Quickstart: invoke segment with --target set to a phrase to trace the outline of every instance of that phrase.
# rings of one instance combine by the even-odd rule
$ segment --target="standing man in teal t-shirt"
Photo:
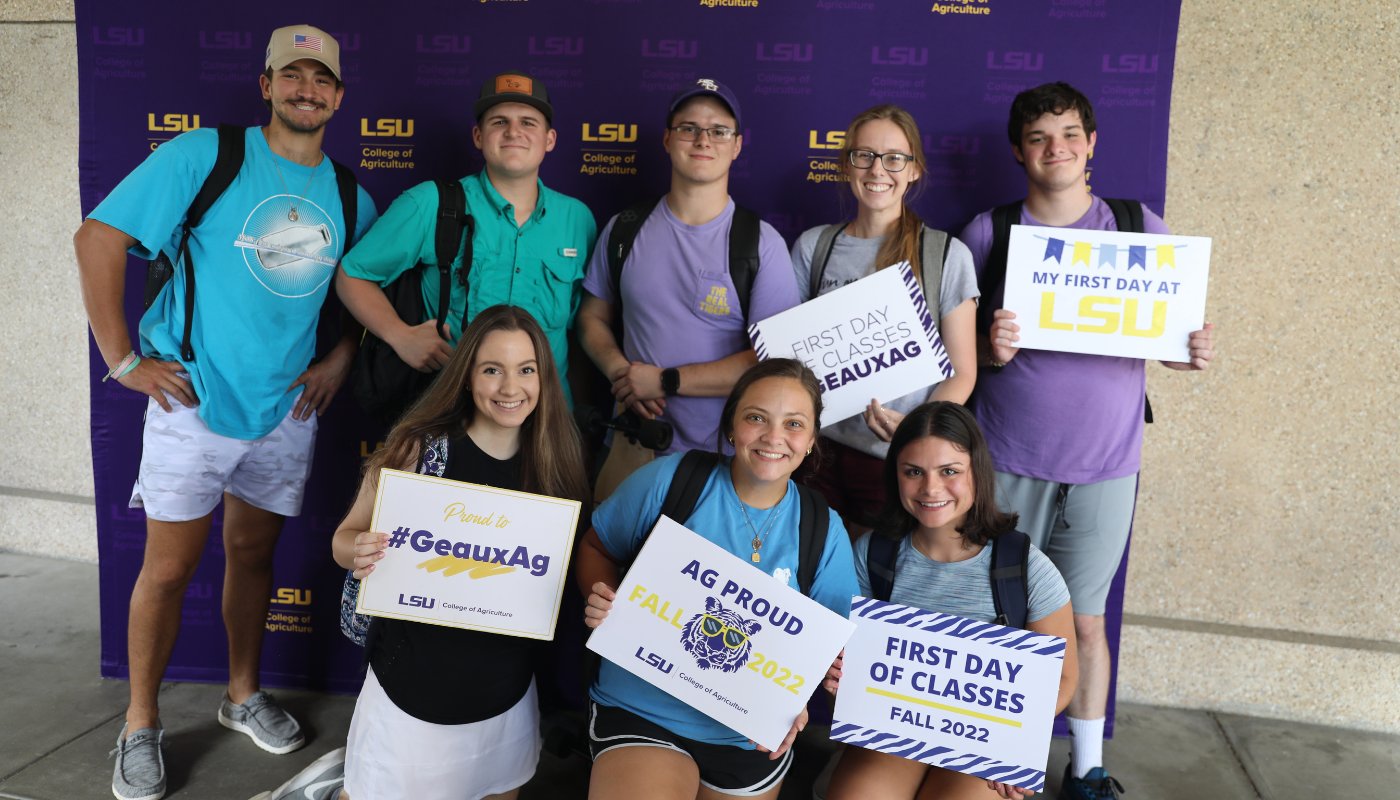
[[[547,88],[528,75],[507,71],[485,82],[474,107],[473,142],[485,158],[485,170],[461,179],[474,229],[471,264],[462,264],[465,247],[460,246],[452,265],[453,276],[445,332],[435,331],[440,286],[435,277],[421,281],[426,318],[413,324],[400,319],[380,289],[420,263],[436,267],[435,238],[439,194],[433,182],[420,183],[400,196],[342,262],[336,287],[346,307],[368,330],[390,345],[407,365],[428,373],[444,366],[463,328],[483,309],[499,304],[518,306],[532,314],[544,330],[562,378],[568,375],[568,334],[580,301],[584,270],[598,231],[592,214],[580,201],[548,189],[539,178],[540,164],[557,142]]]
[[[132,593],[128,631],[130,702],[118,743],[112,788],[117,798],[162,798],[166,789],[157,693],[178,634],[183,597],[210,536],[212,511],[223,499],[226,567],[222,601],[229,648],[229,684],[217,717],[222,725],[248,734],[261,749],[279,754],[298,749],[305,741],[297,722],[260,690],[258,668],[271,588],[272,557],[285,517],[299,514],[318,420],[347,375],[356,344],[349,335],[313,364],[316,325],[338,258],[377,215],[371,198],[357,187],[354,231],[347,231],[334,166],[321,150],[324,128],[344,98],[337,41],[316,27],[298,25],[273,31],[259,84],[272,114],[268,125],[245,130],[242,168],[191,233],[186,264],[177,259],[184,215],[215,163],[219,137],[214,130],[193,130],[160,146],[93,211],[74,237],[83,296],[94,339],[114,381],[148,396],[140,471],[129,504],[146,509],[147,535],[143,564]],[[163,250],[178,267],[140,321],[139,352],[133,348],[122,302],[128,252],[149,260]],[[185,307],[186,272],[195,268],[194,308]],[[183,352],[185,319],[192,314],[188,353]]]

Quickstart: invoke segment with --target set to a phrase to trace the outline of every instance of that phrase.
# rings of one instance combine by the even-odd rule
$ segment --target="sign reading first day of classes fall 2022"
[[[663,515],[654,528],[618,588],[611,612],[589,638],[587,648],[771,751],[780,744],[854,628],[850,621]]]
[[[581,508],[575,501],[471,484],[421,474],[385,469],[380,474],[371,529],[390,534],[389,546],[374,572],[362,582],[357,609],[359,613],[538,639],[552,639]]]

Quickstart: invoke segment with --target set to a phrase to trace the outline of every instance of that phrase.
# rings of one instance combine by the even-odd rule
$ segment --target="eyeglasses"
[[[732,141],[737,134],[737,130],[723,126],[718,126],[707,128],[702,128],[698,126],[689,124],[683,124],[669,128],[681,141],[692,142],[697,141],[702,134],[707,134],[712,142],[725,143]]]
[[[704,613],[701,627],[705,636],[712,638],[723,634],[723,644],[730,649],[737,649],[743,646],[748,640],[748,635],[740,630],[728,625],[718,618]]]
[[[868,150],[851,150],[848,154],[848,160],[851,166],[860,169],[867,169],[872,167],[877,157],[887,172],[894,173],[904,170],[906,166],[915,159],[912,155],[896,152],[878,153]]]

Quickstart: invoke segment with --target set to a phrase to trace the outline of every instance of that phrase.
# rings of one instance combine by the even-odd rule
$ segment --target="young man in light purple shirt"
[[[979,372],[974,408],[994,458],[1001,506],[1020,515],[1020,526],[1060,569],[1071,591],[1079,660],[1079,686],[1067,710],[1072,737],[1072,756],[1059,797],[1080,800],[1116,797],[1123,787],[1102,768],[1102,736],[1112,669],[1103,618],[1109,587],[1124,552],[1133,516],[1145,413],[1145,364],[1144,360],[1016,348],[1019,328],[1014,313],[1000,308],[1002,292],[989,277],[994,235],[993,211],[977,216],[958,237],[971,248],[987,309],[979,317]],[[1085,168],[1097,141],[1093,109],[1085,96],[1065,83],[1052,83],[1024,91],[1013,100],[1008,128],[1013,154],[1027,174],[1027,194],[1014,223],[1075,229],[1118,230],[1115,215],[1107,203],[1089,192]],[[1162,363],[1174,370],[1205,370],[1213,356],[1213,329],[1209,323],[1189,336],[1190,363]],[[1153,212],[1143,208],[1143,232],[1168,233],[1166,225]]]
[[[732,280],[729,266],[730,232],[737,210],[728,193],[728,175],[743,146],[739,104],[731,89],[715,81],[702,78],[671,100],[663,142],[672,162],[671,188],[641,224],[622,268],[620,286],[615,285],[606,253],[618,215],[604,228],[588,268],[578,320],[582,348],[611,382],[616,401],[643,418],[664,420],[674,427],[674,440],[667,452],[689,449],[714,449],[723,401],[736,379],[757,360],[746,334],[746,325],[797,305],[798,294],[788,252],[782,237],[767,223],[758,223],[758,266],[745,302]],[[614,331],[620,310],[621,342]]]

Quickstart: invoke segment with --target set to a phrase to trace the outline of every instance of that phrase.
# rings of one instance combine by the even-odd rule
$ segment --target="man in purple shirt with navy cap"
[[[1002,261],[1006,251],[994,247],[994,211],[977,216],[958,237],[972,250],[984,302],[989,305],[979,313],[979,364],[974,406],[996,465],[999,501],[1004,509],[1020,514],[1020,527],[1056,565],[1070,588],[1077,642],[1079,686],[1067,710],[1073,750],[1059,797],[1078,800],[1116,797],[1122,786],[1102,766],[1102,736],[1112,669],[1103,618],[1109,587],[1125,550],[1134,510],[1145,414],[1145,361],[1138,359],[1017,348],[1019,327],[1014,313],[1000,308],[1003,292],[994,275],[1004,275],[1004,264],[990,264],[996,249]],[[1026,172],[1027,194],[1011,223],[1074,229],[1119,230],[1115,213],[1108,203],[1088,191],[1086,167],[1098,139],[1093,110],[1086,96],[1064,83],[1051,83],[1022,92],[1013,101],[1008,128],[1013,154]],[[1174,370],[1205,370],[1213,356],[1213,329],[1209,323],[1189,336],[1190,362],[1163,364]],[[1169,233],[1161,218],[1143,208],[1142,232]]]

